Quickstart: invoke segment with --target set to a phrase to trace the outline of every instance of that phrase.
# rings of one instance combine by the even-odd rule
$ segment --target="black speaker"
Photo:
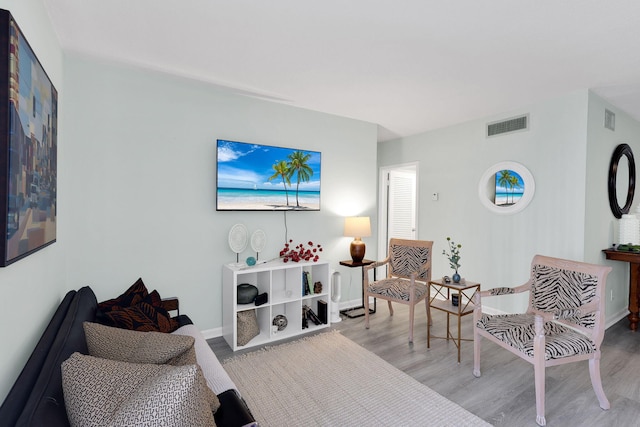
[[[258,295],[255,297],[255,305],[258,306],[262,305],[268,302],[268,295],[267,293],[263,293]]]

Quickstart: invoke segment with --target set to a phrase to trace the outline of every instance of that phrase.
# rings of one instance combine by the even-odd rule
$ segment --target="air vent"
[[[527,114],[525,115],[487,124],[487,137],[490,137],[504,134],[509,133],[521,131],[528,130],[528,121],[529,115]]]
[[[604,127],[613,131],[615,131],[615,113],[607,109],[605,109]]]

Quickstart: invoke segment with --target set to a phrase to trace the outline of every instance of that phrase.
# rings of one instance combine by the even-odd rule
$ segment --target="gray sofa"
[[[87,346],[82,325],[86,321],[92,322],[96,320],[97,304],[96,297],[90,287],[83,287],[79,291],[69,291],[60,304],[26,364],[0,408],[0,427],[9,426],[69,426],[63,395],[61,372],[61,364],[74,352],[88,354]],[[199,351],[196,343],[196,351],[210,361],[204,371],[215,371],[219,375],[213,382],[219,390],[214,390],[222,404],[214,416],[217,426],[247,426],[256,425],[253,417],[248,407],[198,331],[196,340],[200,340]],[[181,326],[190,325],[191,321],[185,314],[175,318]],[[176,333],[192,334],[195,328],[181,327]],[[177,299],[168,302],[168,308],[177,308]],[[198,355],[198,363],[202,358]]]

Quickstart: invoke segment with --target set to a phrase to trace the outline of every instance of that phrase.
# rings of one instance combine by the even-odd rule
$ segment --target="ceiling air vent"
[[[528,130],[528,121],[529,115],[527,114],[522,116],[521,116],[487,124],[487,137],[490,137],[504,134],[509,133],[521,131]]]
[[[605,109],[605,115],[604,124],[605,128],[615,131],[615,113],[607,109]]]

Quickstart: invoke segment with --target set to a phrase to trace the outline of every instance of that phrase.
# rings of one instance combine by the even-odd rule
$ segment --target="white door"
[[[417,235],[417,164],[410,164],[381,168],[380,173],[380,197],[379,228],[378,232],[379,238],[379,259],[383,259],[387,254],[389,238],[415,239]]]

